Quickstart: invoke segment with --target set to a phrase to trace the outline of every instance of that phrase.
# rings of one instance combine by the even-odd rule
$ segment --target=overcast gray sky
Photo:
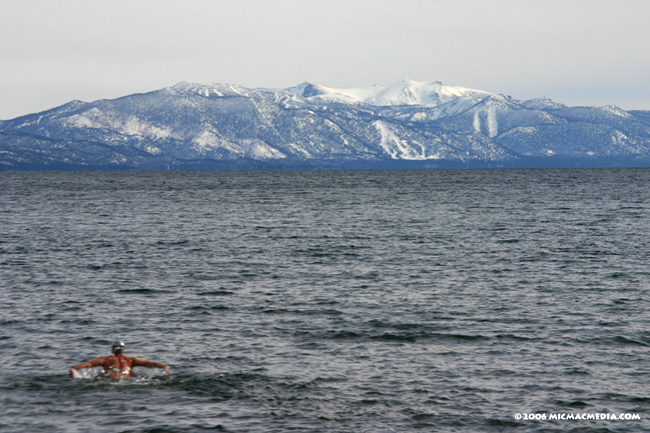
[[[0,0],[0,119],[7,119],[57,106],[75,99],[90,101],[159,89],[183,81],[201,83],[232,83],[252,87],[286,88],[307,81],[329,87],[344,88],[392,84],[404,78],[467,87],[528,99],[543,96],[570,105],[617,105],[625,109],[650,109],[650,0],[12,0]]]

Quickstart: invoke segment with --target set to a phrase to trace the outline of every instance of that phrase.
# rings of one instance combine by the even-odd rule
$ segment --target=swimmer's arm
[[[73,379],[75,377],[74,374],[77,370],[86,368],[90,368],[103,365],[104,359],[106,357],[100,357],[100,358],[90,361],[79,364],[75,366],[70,369],[70,375]]]
[[[137,358],[131,358],[133,368],[134,367],[159,368],[164,368],[165,370],[165,374],[168,375],[170,374],[170,369],[168,368],[170,367],[165,364],[150,361],[142,360],[141,360]]]

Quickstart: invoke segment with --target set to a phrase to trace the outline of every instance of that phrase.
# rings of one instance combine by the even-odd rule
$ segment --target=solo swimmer
[[[163,364],[150,361],[141,360],[134,357],[128,357],[123,354],[125,346],[124,342],[118,341],[112,345],[112,351],[113,355],[98,358],[75,366],[70,369],[70,375],[72,378],[79,377],[78,369],[90,368],[98,366],[102,366],[106,376],[110,379],[125,377],[131,377],[132,367],[164,368],[166,376],[170,374],[169,366]]]

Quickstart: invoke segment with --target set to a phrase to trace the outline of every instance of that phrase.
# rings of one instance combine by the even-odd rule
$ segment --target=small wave
[[[417,337],[413,335],[398,335],[389,333],[385,333],[385,334],[377,336],[370,337],[370,339],[375,340],[387,341],[408,342],[413,342],[417,341]]]
[[[45,389],[51,388],[56,389],[70,383],[69,382],[68,377],[61,374],[37,375],[26,374],[22,375],[16,375],[6,382],[0,384],[0,390],[17,390],[36,391],[41,392]]]
[[[219,290],[203,292],[198,293],[198,295],[203,296],[223,296],[232,295],[235,293],[234,292],[222,289],[219,289]]]
[[[499,339],[509,340],[520,341],[535,341],[540,339],[538,338],[532,337],[528,337],[511,334],[500,334],[496,336]]]
[[[587,403],[579,400],[569,401],[560,400],[556,400],[553,404],[564,407],[577,408],[583,409],[591,405]]]
[[[583,409],[591,405],[582,401],[573,401],[565,405],[568,407],[575,408],[579,408]]]
[[[261,310],[262,313],[267,314],[285,314],[290,312],[291,310],[286,309],[282,308],[277,308],[279,309],[265,309]]]
[[[212,401],[225,401],[234,398],[246,399],[252,397],[261,390],[267,390],[273,387],[273,380],[265,375],[249,372],[244,373],[227,373],[208,375],[175,375],[172,380],[163,385],[176,389],[180,389],[195,395],[205,396],[210,397]]]
[[[478,335],[454,334],[428,333],[426,332],[419,332],[415,333],[396,334],[388,333],[379,336],[369,337],[374,340],[397,341],[415,342],[419,340],[425,340],[429,339],[440,340],[452,340],[468,342],[480,341],[489,339],[489,337]]]
[[[525,424],[511,420],[507,419],[498,419],[492,418],[487,420],[487,424],[494,427],[511,427],[515,428],[517,427],[521,427]]]
[[[349,331],[334,331],[329,338],[334,339],[354,339],[363,337],[363,335],[355,332]]]
[[[193,424],[187,427],[179,428],[181,427],[173,427],[166,424],[165,425],[157,426],[149,428],[144,429],[130,430],[126,430],[122,433],[189,433],[205,431],[229,431],[220,424],[212,426],[207,426],[199,424]]]
[[[617,343],[629,345],[646,346],[650,346],[650,344],[641,341],[629,339],[625,337],[621,336],[618,336],[613,339]]]
[[[381,280],[380,273],[376,271],[371,271],[361,275],[357,275],[353,276],[353,279],[358,280],[366,280],[377,281]]]
[[[144,288],[141,288],[137,289],[122,289],[116,290],[120,293],[131,294],[152,294],[161,293],[159,292],[161,291]]]
[[[266,309],[262,310],[262,313],[269,314],[288,314],[303,315],[312,316],[325,315],[332,316],[343,315],[344,313],[338,310],[334,309],[319,309],[301,310],[297,309],[295,310],[282,308]]]
[[[363,399],[356,402],[356,403],[363,406],[376,405],[382,403],[378,400],[372,399]]]
[[[197,281],[213,281],[217,280],[221,278],[219,275],[208,273],[195,273],[191,272],[187,274],[187,278]]]
[[[571,368],[564,371],[563,374],[568,375],[590,375],[590,372],[584,369],[578,368]]]
[[[512,377],[516,375],[517,373],[516,371],[504,369],[499,369],[491,371],[491,374],[498,377]]]
[[[650,403],[650,397],[630,397],[629,400],[630,402],[641,403]]]
[[[299,390],[303,390],[308,389],[317,388],[325,384],[345,382],[349,379],[345,377],[318,377],[314,379],[306,382],[281,382],[280,384],[284,387],[291,390],[295,389]]]
[[[192,311],[198,311],[207,313],[210,311],[219,311],[228,310],[231,308],[223,305],[214,305],[210,306],[200,305],[196,305],[194,306],[188,307],[185,309]]]
[[[299,314],[312,315],[341,315],[345,313],[335,309],[316,309],[314,310],[305,310],[300,312]]]
[[[320,333],[315,333],[307,331],[297,331],[295,334],[305,338],[340,340],[363,340],[393,342],[405,342],[409,343],[424,342],[431,340],[452,340],[458,343],[469,342],[476,342],[490,339],[490,337],[479,335],[457,334],[451,334],[432,332],[429,330],[416,330],[412,332],[384,332],[380,333],[370,332],[364,332],[352,330],[330,330]]]
[[[160,240],[154,243],[156,244],[153,245],[160,245],[158,246],[166,245],[175,246],[180,245],[184,245],[189,244],[189,241],[187,240],[175,241],[164,241]]]
[[[486,336],[480,335],[453,334],[434,334],[437,338],[452,339],[466,341],[475,341],[488,340],[491,338]]]

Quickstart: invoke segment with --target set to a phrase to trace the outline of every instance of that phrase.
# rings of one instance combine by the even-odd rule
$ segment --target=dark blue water
[[[234,172],[98,172],[66,173],[0,172],[0,432],[399,432],[422,431],[453,432],[650,432],[650,234],[650,169],[604,169],[600,170]],[[136,377],[112,381],[90,372],[85,379],[70,380],[67,369],[75,364],[109,354],[112,341],[125,340],[128,355],[171,365],[172,376],[159,376],[156,370],[141,370]],[[634,416],[639,419],[548,419],[552,416],[583,416]]]

